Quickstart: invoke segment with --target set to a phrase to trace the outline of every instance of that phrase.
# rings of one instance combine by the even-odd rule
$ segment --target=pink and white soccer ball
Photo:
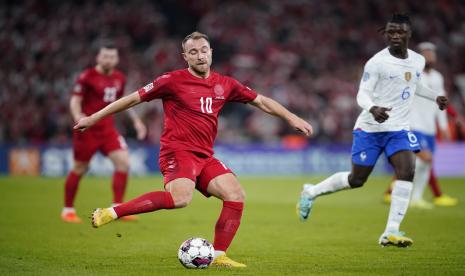
[[[214,249],[212,244],[206,240],[202,238],[190,238],[182,243],[178,251],[178,258],[182,265],[187,268],[199,268],[197,269],[207,268],[214,259]]]

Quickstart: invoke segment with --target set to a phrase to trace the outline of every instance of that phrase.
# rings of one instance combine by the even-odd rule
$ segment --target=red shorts
[[[126,143],[124,139],[116,130],[112,130],[103,132],[98,132],[87,130],[83,132],[79,131],[73,131],[73,155],[75,160],[83,162],[89,162],[93,155],[98,151],[102,152],[106,156],[111,152],[116,150],[123,149],[127,149]]]
[[[234,173],[219,160],[213,157],[209,157],[199,153],[188,151],[177,151],[160,155],[159,162],[160,170],[164,177],[164,183],[165,185],[171,181],[178,178],[186,178],[190,179],[196,183],[196,189],[207,197],[212,196],[206,192],[210,181],[217,176],[229,173]]]

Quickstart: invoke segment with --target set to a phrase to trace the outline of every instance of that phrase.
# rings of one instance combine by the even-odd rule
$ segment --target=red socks
[[[439,184],[436,177],[434,172],[432,168],[430,171],[430,174],[429,185],[431,189],[434,196],[435,197],[439,197],[443,194],[442,193],[439,187]]]
[[[113,175],[113,185],[112,183],[113,189],[113,203],[122,203],[123,201],[124,193],[125,193],[128,176],[128,172],[123,172],[115,171]]]
[[[64,201],[65,205],[64,206],[68,208],[72,208],[74,204],[74,200],[77,192],[79,183],[81,176],[71,171],[68,175],[65,184]]]
[[[139,197],[125,203],[119,205],[113,208],[117,215],[119,217],[136,214],[150,212],[155,211],[161,209],[174,209],[174,202],[170,192],[156,191],[158,192],[153,192],[147,193]]]
[[[219,218],[217,222],[215,227],[215,231],[214,246],[215,250],[226,251],[231,243],[240,225],[243,208],[243,202],[224,201],[222,210]]]

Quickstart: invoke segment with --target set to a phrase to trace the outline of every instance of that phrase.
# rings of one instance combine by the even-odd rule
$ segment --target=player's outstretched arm
[[[283,106],[274,100],[265,96],[259,94],[250,104],[255,106],[265,112],[270,114],[281,118],[287,121],[292,127],[308,136],[312,134],[313,130],[311,125],[307,122],[296,115],[292,113]]]
[[[141,101],[140,97],[138,92],[134,92],[131,94],[121,98],[95,113],[87,117],[81,118],[74,127],[74,129],[83,131],[90,127],[103,118],[110,115],[124,110],[134,106],[140,103]]]

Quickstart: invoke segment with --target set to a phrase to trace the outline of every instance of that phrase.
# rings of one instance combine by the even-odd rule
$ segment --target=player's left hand
[[[87,116],[89,117],[83,117],[79,119],[79,120],[73,128],[73,129],[77,130],[84,131],[90,127],[95,124],[95,122],[91,116]]]
[[[289,124],[294,128],[299,131],[303,133],[304,135],[309,136],[313,133],[313,129],[311,125],[309,123],[297,116],[295,116],[295,117],[290,120],[289,119]]]
[[[138,140],[142,140],[146,138],[147,134],[147,129],[144,123],[140,120],[135,120],[133,125],[135,130],[136,130],[137,134],[137,138]]]
[[[444,110],[447,106],[448,105],[448,101],[447,97],[443,96],[439,96],[436,98],[436,102],[440,110]]]

